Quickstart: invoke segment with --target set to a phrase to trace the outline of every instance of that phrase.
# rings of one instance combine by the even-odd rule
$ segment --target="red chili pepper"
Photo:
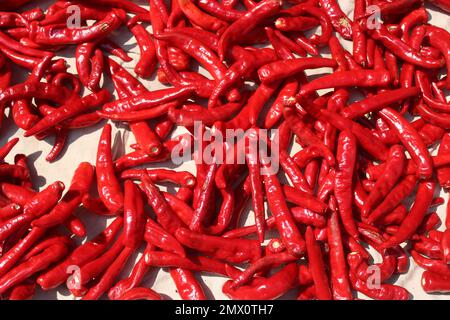
[[[171,277],[175,283],[177,289],[180,296],[183,300],[206,300],[206,297],[201,286],[197,281],[194,275],[191,271],[179,268],[171,268],[170,273]]]
[[[388,195],[400,177],[405,167],[406,158],[404,153],[404,149],[399,145],[394,145],[390,150],[389,156],[386,162],[385,170],[383,174],[376,182],[373,190],[366,199],[363,207],[361,213],[364,217],[368,216],[373,208]]]
[[[73,28],[61,27],[57,25],[45,26],[39,26],[38,23],[32,22],[30,26],[29,36],[30,40],[38,44],[45,45],[59,45],[76,44],[98,40],[105,37],[120,26],[123,22],[125,18],[125,12],[121,10],[113,9],[108,14],[103,20],[99,21],[94,25],[88,28]]]
[[[97,178],[98,192],[102,201],[109,210],[113,213],[117,213],[123,209],[123,194],[114,170],[111,152],[111,127],[108,123],[104,128],[100,139],[97,153],[96,172]]]
[[[352,216],[353,215],[351,206],[352,198],[352,183],[355,167],[357,146],[355,137],[347,131],[343,131],[339,136],[337,153],[338,169],[336,172],[336,176],[334,189],[335,195],[338,205],[342,223],[347,233],[353,237],[358,238],[358,232]]]
[[[426,293],[446,293],[450,292],[450,277],[442,276],[438,274],[428,271],[424,271],[422,275],[421,282],[422,287]]]
[[[295,256],[299,256],[303,254],[305,249],[305,243],[296,225],[284,199],[283,191],[279,182],[275,175],[264,175],[264,181],[267,200],[269,204],[269,208],[275,219],[278,231],[279,231],[282,239],[288,251]]]
[[[44,270],[53,263],[55,263],[66,255],[69,249],[63,244],[54,244],[37,255],[32,257],[8,272],[4,276],[0,278],[0,292],[2,294],[10,288],[20,283],[32,275],[40,271]]]
[[[59,225],[68,219],[72,215],[74,211],[81,203],[82,197],[88,192],[93,180],[94,174],[94,168],[88,162],[83,162],[78,167],[75,172],[68,190],[59,203],[47,214],[32,222],[32,226],[37,227],[48,228]]]
[[[262,300],[275,299],[283,295],[294,286],[296,286],[298,269],[296,263],[290,263],[269,278],[258,277],[253,279],[248,285],[242,286],[236,289],[232,289],[231,285],[233,284],[232,280],[228,280],[224,285],[222,289],[223,293],[232,299],[243,300]]]
[[[79,266],[92,260],[99,256],[114,239],[122,225],[123,221],[122,217],[118,217],[104,230],[93,239],[76,248],[65,260],[38,277],[36,281],[40,285],[43,290],[49,290],[58,286],[64,282],[70,275],[70,266]]]
[[[335,30],[344,38],[348,40],[352,39],[352,30],[351,26],[352,24],[351,20],[347,17],[340,7],[336,0],[320,0],[319,2],[321,7],[326,13],[330,19],[331,22]]]
[[[416,200],[410,212],[407,216],[403,221],[397,233],[390,238],[382,244],[382,248],[387,248],[392,247],[408,239],[412,236],[419,226],[423,219],[432,201],[435,185],[434,181],[420,181],[418,189],[418,194],[421,194],[420,198],[416,198]]]
[[[225,56],[228,56],[228,51],[232,46],[232,44],[238,40],[241,35],[247,34],[257,27],[259,23],[274,15],[280,11],[282,3],[276,0],[264,0],[249,11],[242,17],[234,22],[227,28],[226,28],[219,41],[218,46],[218,53],[221,60],[224,60]]]

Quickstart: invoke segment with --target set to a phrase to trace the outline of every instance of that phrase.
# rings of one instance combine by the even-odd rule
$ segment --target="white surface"
[[[74,170],[80,162],[87,161],[94,164],[98,140],[103,123],[91,128],[71,132],[67,148],[58,161],[50,164],[45,161],[45,156],[51,148],[52,138],[44,141],[39,141],[32,137],[28,138],[23,138],[23,130],[18,130],[13,124],[9,118],[2,129],[1,144],[14,137],[21,137],[20,141],[6,161],[13,162],[13,154],[22,153],[28,155],[33,162],[33,179],[35,186],[42,187],[56,180],[62,181],[68,186]],[[412,261],[407,275],[401,275],[395,283],[403,286],[409,290],[415,299],[448,299],[449,295],[428,295],[424,293],[420,285],[421,269],[416,267]],[[151,287],[168,298],[180,299],[167,271],[154,269],[150,271],[142,285]],[[205,292],[209,298],[226,299],[221,290],[222,285],[227,279],[220,277],[204,275],[199,275],[198,279],[202,282]],[[117,37],[113,39],[121,44],[129,51],[129,55],[134,59],[138,60],[139,50],[130,34],[126,29],[122,29],[116,33]],[[80,212],[80,217],[86,224],[88,228],[88,233],[91,237],[104,228],[107,219]],[[128,146],[132,143],[127,137],[132,135],[127,134],[128,128],[124,125],[115,124],[116,146],[119,154],[123,154],[124,150],[120,151],[123,145],[127,146],[126,152],[131,151]],[[432,16],[431,23],[450,30],[450,17],[430,7],[429,12]],[[73,299],[64,288],[48,292],[40,292],[36,295],[36,299]],[[351,16],[353,1],[340,0],[340,3],[344,11]],[[156,79],[151,81],[142,81],[148,88],[155,90],[162,87]],[[193,162],[186,162],[176,170],[187,170],[194,172]],[[64,57],[74,57],[74,46],[65,51]],[[439,215],[444,218],[445,211],[444,206],[440,206],[438,210]],[[73,59],[69,58],[68,61],[71,65],[71,72],[76,73],[74,66]],[[133,62],[123,65],[133,73]],[[343,45],[351,52],[351,42],[344,41]],[[135,1],[141,5],[146,6],[147,1]],[[321,73],[328,70],[318,70],[314,73]],[[447,194],[441,193],[447,200]],[[114,58],[117,62],[122,63],[119,59]],[[124,143],[117,143],[120,139]],[[44,0],[38,3],[46,3]],[[127,275],[122,274],[122,278]]]

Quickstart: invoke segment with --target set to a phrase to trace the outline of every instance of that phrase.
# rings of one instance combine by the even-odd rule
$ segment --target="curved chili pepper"
[[[423,142],[416,132],[405,119],[392,109],[388,108],[385,108],[380,111],[380,116],[396,131],[399,138],[408,151],[414,161],[418,165],[417,174],[420,179],[426,179],[430,177],[432,173],[432,164],[430,156]]]
[[[288,251],[295,256],[300,256],[304,253],[305,247],[305,243],[300,233],[286,204],[281,186],[276,176],[274,175],[264,175],[264,180],[266,195],[270,210],[275,219],[278,231],[279,231],[282,239]]]
[[[110,100],[111,96],[109,92],[105,89],[103,89],[98,92],[87,96],[81,99],[77,97],[72,95],[69,99],[70,102],[65,101],[64,105],[58,108],[46,116],[42,119],[34,126],[30,129],[25,132],[24,136],[29,136],[36,135],[70,118],[86,111],[94,107],[104,103],[109,100]]]
[[[141,255],[141,257],[138,261],[134,266],[128,278],[123,279],[116,283],[108,292],[108,297],[112,300],[118,300],[124,294],[128,291],[139,285],[142,281],[149,269],[145,261],[145,257]],[[151,249],[151,246],[147,245],[147,249]]]
[[[352,194],[352,183],[356,159],[356,152],[357,146],[355,137],[347,131],[344,131],[340,133],[338,140],[337,152],[338,170],[336,171],[336,175],[334,189],[336,200],[338,204],[340,216],[344,227],[348,234],[358,239],[358,232],[352,216],[353,215],[351,206]]]
[[[157,293],[153,290],[149,288],[145,288],[141,287],[143,288],[135,288],[131,289],[125,293],[120,297],[120,300],[162,300],[162,297]]]
[[[88,192],[93,180],[94,174],[94,168],[88,162],[83,162],[77,168],[72,179],[71,184],[67,192],[59,203],[47,214],[32,222],[33,227],[34,226],[47,228],[61,224],[67,219],[80,204],[83,196]]]
[[[171,268],[170,271],[170,275],[174,282],[177,288],[178,292],[180,296],[183,300],[206,300],[206,297],[201,286],[197,281],[194,275],[191,271],[180,268]]]
[[[156,50],[150,35],[141,24],[136,24],[130,28],[131,31],[136,39],[139,46],[140,52],[140,58],[134,69],[136,74],[143,78],[147,78],[154,72],[156,65]]]
[[[124,199],[122,191],[114,170],[111,151],[111,125],[105,125],[100,139],[97,153],[96,172],[97,178],[98,192],[102,201],[105,205],[112,213],[116,213],[123,208]]]
[[[64,282],[69,276],[68,269],[70,266],[77,265],[79,266],[94,259],[99,256],[114,239],[121,227],[123,222],[123,218],[118,217],[104,230],[93,239],[76,248],[65,260],[38,277],[36,281],[40,285],[43,290],[49,290],[58,286]]]
[[[44,26],[40,26],[36,23],[32,22],[30,26],[29,39],[36,43],[43,45],[59,45],[76,44],[98,40],[105,37],[120,26],[123,22],[125,18],[125,12],[121,10],[113,9],[108,14],[103,20],[99,21],[94,25],[88,28],[68,28],[64,25],[63,29],[59,25]]]
[[[280,11],[282,3],[277,0],[264,0],[249,11],[242,17],[234,22],[225,30],[220,39],[218,45],[218,53],[221,60],[224,60],[225,56],[228,56],[228,50],[232,47],[231,44],[237,41],[241,35],[247,34],[258,26],[259,23],[274,15]]]
[[[397,38],[389,32],[386,26],[382,25],[378,28],[374,29],[368,29],[365,23],[364,18],[360,22],[360,26],[374,39],[380,42],[395,55],[399,58],[409,63],[420,67],[427,68],[439,68],[443,66],[443,61],[441,60],[431,59],[420,55],[420,53],[415,50],[406,43]]]
[[[0,278],[0,292],[3,293],[7,290],[15,285],[20,283],[26,279],[30,276],[40,271],[44,270],[53,263],[55,263],[66,255],[69,249],[63,244],[55,244],[44,250],[42,253],[32,257],[25,262],[19,265],[10,271]]]
[[[373,190],[366,199],[362,208],[361,213],[364,217],[367,217],[374,206],[381,201],[386,198],[386,197],[395,185],[400,177],[405,166],[406,158],[404,153],[404,149],[399,145],[394,145],[390,150],[389,156],[386,162],[385,170],[383,174],[376,182]]]
[[[173,211],[167,203],[163,196],[158,189],[153,183],[150,178],[146,172],[141,176],[141,180],[143,187],[143,191],[147,196],[148,202],[152,207],[157,217],[157,220],[165,230],[169,231],[172,234],[174,234],[176,230],[184,225],[183,223]]]
[[[319,2],[321,7],[328,16],[335,30],[345,39],[350,40],[352,37],[352,27],[351,29],[352,22],[345,14],[340,7],[336,0],[320,0]]]
[[[248,285],[242,286],[236,289],[230,288],[234,281],[229,280],[225,283],[222,289],[223,293],[232,299],[243,300],[263,300],[276,299],[284,294],[294,286],[296,286],[298,269],[296,263],[290,263],[269,278],[258,277],[253,279]]]

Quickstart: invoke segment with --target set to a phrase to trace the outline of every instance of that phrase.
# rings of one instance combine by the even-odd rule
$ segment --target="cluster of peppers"
[[[445,98],[450,86],[450,32],[428,23],[428,13],[422,0],[354,0],[354,18],[347,17],[335,0],[221,0],[171,0],[149,0],[150,11],[128,0],[57,1],[46,9],[23,9],[29,0],[0,1],[0,107],[9,108],[15,124],[29,135],[41,139],[53,134],[56,142],[46,160],[54,161],[63,151],[69,130],[94,126],[104,119],[127,123],[135,138],[134,151],[113,160],[111,148],[111,124],[105,124],[99,141],[96,164],[79,163],[67,192],[63,183],[56,181],[38,193],[33,187],[26,156],[16,154],[13,165],[3,162],[18,140],[12,140],[0,149],[0,296],[10,299],[29,299],[37,289],[50,290],[65,284],[74,296],[89,299],[162,299],[158,293],[143,285],[145,276],[154,269],[167,267],[182,299],[207,299],[194,273],[211,273],[228,279],[221,290],[231,299],[276,299],[295,289],[299,299],[355,299],[355,291],[373,299],[410,299],[407,289],[389,282],[393,277],[409,271],[409,255],[423,269],[422,286],[427,293],[450,293],[450,212],[443,231],[438,230],[442,220],[432,210],[446,202],[434,195],[438,188],[450,189],[450,105]],[[168,162],[174,149],[192,144],[194,133],[201,135],[210,128],[223,132],[227,129],[253,129],[247,138],[257,138],[271,148],[273,141],[261,135],[259,129],[278,129],[280,173],[260,170],[269,164],[257,159],[246,140],[245,164],[196,163],[196,175],[169,169],[152,169]],[[130,63],[128,53],[111,39],[113,31],[128,29],[135,38],[141,52],[133,70],[139,78],[155,77],[169,88],[151,91],[112,57]],[[77,246],[74,239],[87,237],[86,229],[78,214],[81,207],[89,213],[115,219],[101,233]],[[69,73],[66,61],[55,53],[68,48],[75,50],[77,75]],[[80,9],[82,27],[67,26],[73,4]],[[29,71],[23,83],[13,83],[12,64]],[[312,79],[306,75],[306,69],[331,68],[334,72]],[[242,219],[250,202],[254,215],[254,225],[242,226]],[[370,25],[375,4],[383,20],[376,28]],[[127,264],[132,263],[138,252],[143,252],[127,277],[120,279]],[[426,1],[450,13],[449,0]],[[344,49],[335,33],[353,43],[352,53]],[[368,285],[374,267],[378,270],[379,285]],[[161,191],[159,183],[174,183],[176,192]],[[377,250],[383,260],[376,264],[367,246]],[[194,70],[194,61],[209,73],[209,78]],[[350,96],[356,89],[364,98],[351,103]],[[185,127],[188,133],[173,137],[175,127]],[[277,235],[266,244],[267,230],[277,231]],[[117,99],[104,86],[111,79]],[[204,141],[203,148],[192,155],[195,159],[212,141]],[[300,152],[291,153],[292,143],[302,146]],[[202,121],[199,132],[194,132],[194,121]],[[438,154],[432,157],[431,149],[438,146]],[[332,58],[321,56],[328,49]],[[270,214],[266,218],[265,201]]]

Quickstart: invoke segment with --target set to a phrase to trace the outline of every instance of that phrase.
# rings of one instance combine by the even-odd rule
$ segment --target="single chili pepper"
[[[407,300],[410,294],[407,290],[402,287],[397,286],[389,284],[380,284],[380,286],[375,288],[369,288],[366,281],[359,279],[355,273],[356,269],[360,266],[363,261],[361,256],[357,253],[353,252],[348,254],[347,258],[351,271],[350,269],[349,277],[352,285],[355,289],[372,298],[372,299],[385,300]]]
[[[145,251],[145,258],[146,262],[149,266],[166,267],[171,267],[187,269],[192,271],[196,271],[207,272],[222,275],[227,275],[226,268],[226,264],[217,260],[212,259],[200,256],[188,258],[182,257],[171,253],[154,251]]]
[[[320,214],[324,214],[328,208],[326,204],[313,196],[307,193],[302,192],[287,185],[283,185],[283,192],[285,196],[287,201],[304,208]]]
[[[100,48],[105,51],[106,51],[111,54],[116,56],[125,62],[131,62],[132,60],[128,55],[124,49],[111,40],[107,38],[104,38],[99,44]]]
[[[405,88],[390,91],[390,90],[382,92],[378,94],[369,97],[363,100],[354,103],[345,108],[341,112],[341,114],[346,117],[351,119],[361,117],[367,113],[380,110],[388,105],[409,98],[416,96],[420,93],[419,88],[415,87]]]
[[[354,70],[350,71],[339,71],[312,81],[302,87],[300,91],[299,95],[305,95],[316,90],[330,88],[355,86],[364,87],[380,87],[387,86],[392,80],[390,74],[385,70]]]
[[[327,229],[328,235],[329,254],[330,260],[331,272],[330,276],[333,299],[338,300],[347,300],[352,299],[352,295],[348,278],[348,273],[340,228],[337,210],[332,210]],[[330,200],[330,205],[332,201],[335,208],[336,206],[335,200]]]
[[[58,286],[64,282],[69,276],[70,269],[67,269],[71,266],[75,265],[79,266],[91,261],[103,253],[108,245],[112,242],[122,226],[123,221],[122,217],[118,217],[104,230],[93,239],[76,248],[65,260],[38,277],[36,281],[40,285],[43,290],[49,290]]]
[[[112,9],[105,18],[88,28],[73,28],[61,27],[57,25],[43,26],[39,26],[38,23],[33,22],[30,24],[29,39],[34,42],[41,45],[59,45],[76,44],[98,40],[105,37],[120,26],[123,22],[126,15],[122,10]]]
[[[174,282],[177,288],[178,292],[180,296],[183,300],[206,300],[206,297],[201,286],[196,279],[194,275],[191,271],[180,268],[170,268],[170,275]]]
[[[208,48],[202,43],[193,38],[186,35],[181,34],[174,32],[166,32],[166,33],[154,35],[159,40],[167,41],[171,44],[177,47],[193,57],[195,59],[206,69],[209,71],[212,76],[216,79],[220,79],[225,75],[226,69],[222,62],[218,58],[213,51]]]
[[[141,176],[141,181],[143,186],[143,190],[147,196],[149,204],[151,205],[157,217],[157,220],[165,230],[169,231],[172,234],[174,234],[176,230],[184,225],[183,223],[173,211],[167,203],[163,196],[158,189],[153,183],[150,178],[146,172]]]
[[[24,130],[28,130],[33,126],[39,121],[39,117],[37,115],[33,114],[29,102],[25,100],[17,100],[12,103],[12,116],[15,123],[18,127]]]
[[[313,57],[311,58],[303,58],[293,59],[285,61],[276,61],[266,65],[262,67],[258,70],[259,79],[262,81],[270,82],[287,78],[293,76],[302,71],[306,69],[318,68],[327,67],[335,67],[336,65],[334,61],[330,59],[318,58]]]
[[[141,287],[142,288],[135,288],[131,289],[125,293],[120,297],[120,300],[162,300],[162,298],[158,293],[153,290],[149,288],[145,288]]]
[[[342,10],[337,2],[333,0],[320,0],[320,6],[328,16],[334,28],[343,38],[348,40],[352,39],[352,27],[351,29],[352,22],[345,14]]]
[[[283,295],[294,286],[297,284],[297,277],[298,269],[296,263],[290,263],[269,278],[258,277],[253,279],[248,285],[242,286],[236,289],[231,288],[233,281],[229,280],[225,283],[222,289],[223,293],[232,299],[245,300],[262,300],[275,299]]]
[[[165,169],[129,169],[121,173],[121,179],[140,179],[141,175],[143,174],[143,170],[145,170],[153,182],[171,182],[181,186],[189,187],[193,187],[196,182],[196,178],[190,173],[186,171],[177,171]]]
[[[426,293],[446,293],[450,292],[450,277],[442,276],[438,274],[428,271],[424,271],[422,275],[421,282],[422,287]]]
[[[140,284],[147,273],[150,270],[145,261],[145,257],[141,256],[137,263],[134,266],[128,278],[123,279],[118,282],[108,291],[108,295],[109,299],[114,300],[118,300],[123,294],[136,287]],[[153,249],[148,244],[146,249]]]
[[[124,210],[124,237],[123,242],[126,247],[133,249],[137,248],[140,244],[143,238],[145,224],[145,218],[144,205],[140,191],[132,181],[128,180],[125,183]]]
[[[356,159],[357,146],[355,137],[349,131],[342,131],[339,136],[337,150],[338,169],[336,175],[334,187],[334,191],[343,225],[348,234],[358,239],[358,232],[354,221],[352,215],[351,203],[352,197],[352,183]]]
[[[191,87],[181,87],[179,88],[174,88],[166,89],[145,93],[139,94],[139,96],[122,99],[117,100],[113,102],[104,104],[103,109],[104,112],[115,113],[119,114],[128,112],[133,111],[138,111],[150,108],[155,107],[163,103],[169,102],[176,99],[183,99],[187,98],[192,94],[193,88]]]
[[[408,151],[418,167],[417,174],[420,179],[426,179],[430,177],[432,173],[432,165],[430,156],[425,146],[415,130],[411,127],[407,121],[396,112],[389,108],[385,108],[380,111],[380,116],[396,131],[399,138]]]
[[[276,224],[284,243],[290,253],[296,256],[302,255],[305,249],[305,243],[297,227],[294,222],[292,215],[289,210],[284,199],[282,188],[276,176],[268,174],[270,175],[264,175],[264,180],[266,195],[270,210],[275,218]]]
[[[241,35],[247,34],[257,27],[261,22],[278,13],[281,8],[281,2],[274,0],[264,0],[257,5],[240,18],[234,22],[225,30],[220,39],[218,45],[218,53],[221,60],[223,61],[226,55],[228,57],[228,51],[232,46],[232,44],[238,40]]]
[[[147,78],[154,72],[156,65],[156,50],[150,35],[141,24],[136,24],[129,29],[133,34],[136,39],[140,49],[140,58],[134,69],[137,75],[143,78]]]
[[[104,128],[100,139],[97,154],[96,170],[98,191],[102,201],[105,205],[112,213],[116,213],[122,210],[124,201],[122,191],[114,170],[111,151],[111,127],[108,123]]]

